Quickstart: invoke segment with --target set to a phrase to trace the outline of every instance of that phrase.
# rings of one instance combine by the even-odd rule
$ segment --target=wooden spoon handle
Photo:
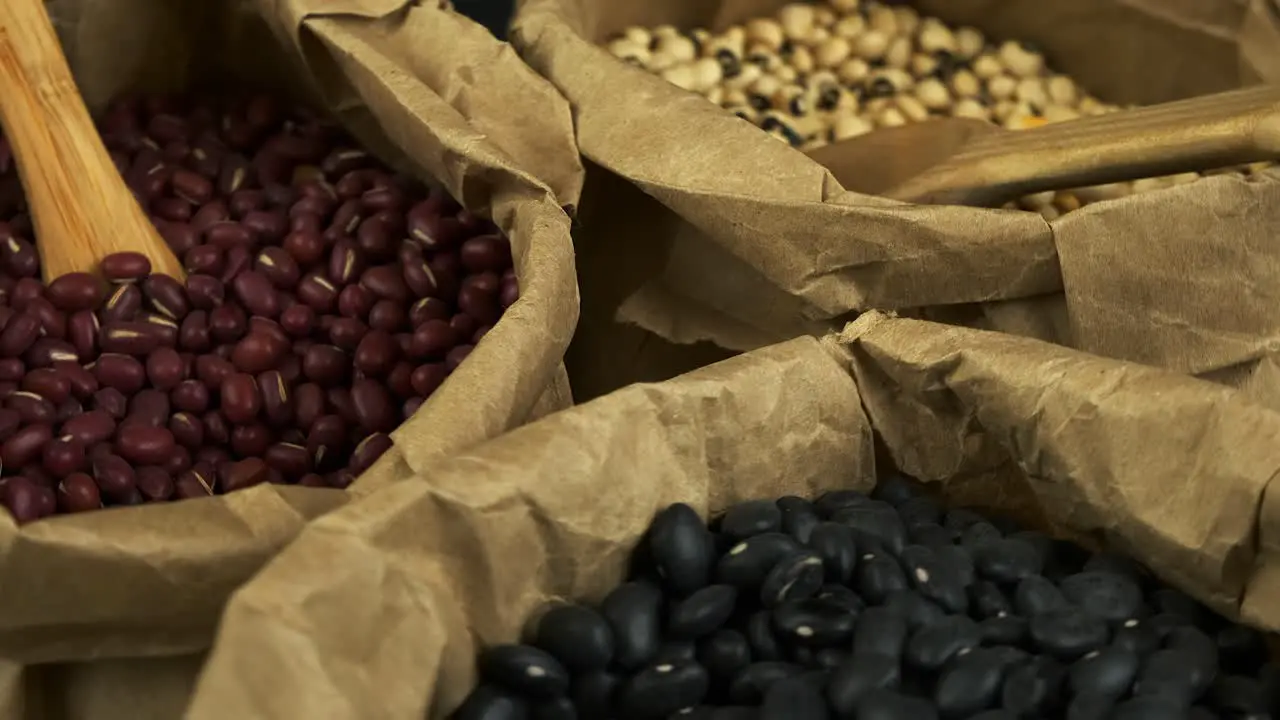
[[[955,155],[884,194],[891,198],[916,202],[995,205],[1024,195],[1049,190],[1079,187],[1221,167],[1280,158],[1280,86],[1264,85],[1241,90],[982,137]]]
[[[151,259],[153,270],[183,279],[183,268],[148,219],[119,174],[98,135],[73,78],[41,0],[4,0],[0,18],[0,119],[14,154],[35,225],[46,281],[74,271],[96,272],[98,260],[112,252],[139,251]]]

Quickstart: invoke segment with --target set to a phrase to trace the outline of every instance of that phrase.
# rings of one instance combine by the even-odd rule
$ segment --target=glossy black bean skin
[[[761,703],[769,689],[775,683],[784,679],[798,676],[804,672],[803,667],[787,662],[765,661],[754,663],[744,668],[733,678],[727,694],[732,703],[746,705],[757,705]]]
[[[650,661],[657,653],[661,643],[661,614],[663,598],[661,590],[651,584],[643,582],[631,582],[618,587],[605,598],[601,605],[601,613],[612,629],[615,643],[615,662],[621,667],[631,669],[641,666]]]
[[[727,509],[720,523],[721,532],[738,541],[760,534],[780,531],[782,527],[782,511],[775,502],[767,500],[754,500],[739,503]]]
[[[901,683],[901,665],[896,657],[874,653],[859,653],[848,659],[835,670],[827,687],[827,696],[831,706],[841,717],[851,716],[867,695],[877,690],[897,690]]]
[[[670,664],[666,663],[644,668],[625,682],[620,689],[617,703],[625,720],[660,720],[684,708],[695,705],[703,699],[709,688],[709,678],[705,669],[695,663]]]
[[[480,686],[472,692],[462,706],[458,708],[453,717],[457,720],[527,720],[529,713],[528,703],[517,695],[492,686]]]
[[[919,630],[909,639],[904,655],[906,662],[912,666],[924,670],[937,670],[959,652],[977,647],[981,641],[980,632],[976,623],[967,617],[952,615]]]
[[[803,677],[794,677],[782,680],[772,685],[765,694],[759,714],[760,720],[828,720],[830,714],[820,687]]]
[[[710,535],[696,511],[688,505],[675,504],[660,512],[650,528],[649,549],[657,570],[665,585],[678,596],[687,595],[707,585],[715,558]]]
[[[740,631],[729,629],[720,629],[701,641],[697,653],[697,659],[709,672],[713,678],[730,678],[749,664],[751,660],[751,647],[746,637]]]
[[[1030,634],[1034,642],[1045,651],[1065,660],[1072,660],[1094,650],[1099,649],[1109,641],[1109,633],[1103,621],[1075,608],[1063,608],[1042,613],[1033,617],[1030,624]]]
[[[742,590],[753,590],[758,588],[779,560],[800,548],[800,544],[792,537],[779,533],[766,533],[749,538],[734,546],[720,558],[715,570],[715,582],[730,584]]]
[[[849,582],[857,565],[858,554],[853,532],[848,526],[839,523],[821,522],[810,530],[807,545],[823,559],[827,581],[844,584]]]
[[[824,577],[824,565],[821,557],[811,550],[798,550],[780,559],[766,576],[761,586],[760,593],[761,602],[766,607],[776,607],[787,601],[802,600],[814,596],[822,586]]]
[[[613,659],[615,647],[614,632],[608,621],[601,613],[592,608],[580,605],[562,605],[550,609],[539,621],[534,644],[549,653],[571,670],[583,671],[607,666]]]
[[[479,664],[483,675],[499,683],[510,690],[530,697],[549,698],[565,694],[569,687],[569,673],[552,655],[535,647],[524,645],[500,645],[486,649],[480,656]]]
[[[858,617],[852,647],[854,655],[877,655],[896,659],[901,657],[905,647],[909,630],[907,620],[886,606],[869,608]]]
[[[667,632],[678,638],[695,639],[709,634],[717,630],[727,621],[734,611],[738,594],[737,589],[731,585],[717,584],[702,588],[674,604],[669,613],[667,624]]]

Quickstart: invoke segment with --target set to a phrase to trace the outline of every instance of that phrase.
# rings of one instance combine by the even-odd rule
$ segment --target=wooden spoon
[[[917,203],[996,206],[1022,196],[1043,191],[1074,188],[1280,159],[1280,86],[1266,85],[1015,131],[976,121],[954,120],[920,123],[860,137],[814,150],[809,155],[829,168],[847,189],[860,189],[856,172],[875,156],[886,157],[887,151],[872,146],[887,146],[905,152],[908,158],[887,169],[890,185],[873,189],[876,195]],[[885,178],[886,169],[877,167],[878,176]]]
[[[149,257],[153,271],[184,280],[183,267],[156,230],[124,182],[101,141],[74,80],[41,0],[4,0],[0,13],[0,120],[16,160],[35,226],[46,283],[68,272],[97,272],[100,259],[114,252],[133,251]]]

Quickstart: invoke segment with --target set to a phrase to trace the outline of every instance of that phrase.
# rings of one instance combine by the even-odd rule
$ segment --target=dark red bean
[[[49,300],[59,309],[65,312],[73,312],[81,310],[94,310],[103,300],[103,290],[97,279],[89,273],[81,272],[72,272],[59,277],[49,284],[46,291]]]
[[[195,365],[197,379],[210,389],[220,388],[223,382],[230,376],[236,372],[235,366],[230,362],[215,355],[201,355],[196,358]]]
[[[349,469],[354,474],[359,475],[373,465],[376,460],[392,447],[393,443],[389,436],[381,433],[373,433],[360,442],[353,451]]]
[[[68,420],[62,425],[61,432],[64,437],[72,438],[84,447],[90,447],[110,439],[115,434],[117,423],[114,417],[110,414],[101,410],[92,410]]]
[[[225,260],[223,251],[215,245],[200,245],[193,248],[184,255],[184,267],[189,274],[204,274],[214,276],[218,276],[224,268]]]
[[[67,333],[67,338],[76,350],[78,360],[87,362],[95,356],[98,350],[99,321],[94,313],[89,310],[82,310],[71,315],[68,320]]]
[[[280,318],[280,325],[290,335],[296,337],[308,337],[314,328],[316,316],[314,311],[309,305],[297,304],[283,311]]]
[[[124,394],[132,394],[138,392],[144,385],[146,381],[146,373],[143,364],[136,359],[127,355],[109,353],[101,355],[94,365],[94,374],[100,385],[106,388],[112,388]]]
[[[0,244],[0,261],[7,270],[14,276],[26,278],[33,278],[39,273],[39,259],[34,247],[27,241],[20,238],[10,237]]]
[[[175,482],[175,497],[182,499],[191,499],[212,496],[216,479],[215,474],[207,468],[198,465],[178,476]]]
[[[288,342],[268,332],[252,332],[237,343],[232,353],[231,362],[242,372],[257,374],[273,368],[281,361],[289,350]]]
[[[20,469],[41,456],[44,447],[52,438],[52,426],[43,422],[26,426],[11,435],[0,447],[0,462],[4,469]]]
[[[166,393],[153,389],[147,389],[140,392],[130,400],[128,414],[122,426],[130,424],[140,424],[153,427],[162,427],[166,425],[170,415],[171,410],[169,398]]]
[[[189,450],[179,444],[175,446],[168,455],[164,464],[163,468],[170,477],[174,477],[189,469],[193,463],[192,455]]]
[[[191,307],[200,310],[212,310],[222,305],[225,301],[225,286],[219,278],[209,274],[192,274],[187,277],[186,284],[186,291]]]
[[[505,309],[513,305],[520,298],[519,285],[517,279],[513,277],[503,279],[499,297],[501,306]]]
[[[259,458],[250,458],[226,465],[224,471],[219,473],[219,488],[225,493],[245,489],[268,481],[269,468],[265,461]]]
[[[260,394],[262,398],[263,410],[264,415],[273,426],[280,428],[286,428],[293,419],[295,410],[292,395],[283,376],[280,372],[272,370],[260,374],[257,379]]]
[[[82,472],[76,472],[65,477],[58,483],[57,494],[57,503],[60,510],[65,513],[74,513],[95,510],[101,508],[102,502],[98,487],[91,476]]]
[[[312,383],[304,383],[296,387],[294,391],[294,401],[296,425],[305,431],[311,429],[313,425],[324,414],[326,407],[326,399],[324,391],[320,386]]]
[[[23,356],[26,365],[31,368],[51,367],[55,362],[68,361],[77,361],[78,355],[73,345],[67,342],[44,337],[37,339]]]
[[[36,394],[23,391],[15,391],[8,394],[4,401],[5,407],[17,412],[23,424],[38,423],[53,424],[57,419],[57,407],[46,399]]]
[[[311,456],[306,447],[296,444],[283,442],[274,444],[267,449],[265,456],[266,463],[278,471],[287,479],[296,480],[306,474],[311,469]]]
[[[449,323],[457,332],[460,337],[469,337],[473,335],[480,324],[475,318],[470,315],[464,313],[460,313],[450,318]]]
[[[230,440],[231,434],[231,430],[222,414],[216,410],[212,410],[205,413],[201,418],[204,428],[206,437],[214,443],[220,445],[226,445]]]
[[[338,296],[337,305],[339,313],[347,318],[362,319],[367,316],[376,300],[372,292],[358,285],[348,285],[342,289]]]
[[[51,439],[44,447],[42,462],[43,467],[53,478],[64,478],[73,473],[85,469],[87,465],[86,447],[78,441],[69,437]]]
[[[0,443],[13,436],[21,426],[21,418],[17,412],[9,409],[0,409]]]
[[[336,286],[343,286],[356,280],[363,272],[365,268],[365,263],[362,252],[356,244],[349,240],[343,239],[335,243],[330,253],[328,267],[328,280]]]
[[[197,233],[203,236],[207,230],[216,225],[230,220],[230,212],[225,202],[219,199],[215,199],[202,205],[192,217],[190,224]]]
[[[430,359],[440,359],[460,341],[459,333],[449,323],[442,320],[430,320],[415,328],[410,345],[410,351],[413,356],[421,360]]]
[[[124,393],[113,387],[105,387],[94,393],[91,406],[95,410],[101,410],[117,420],[122,420],[127,414],[128,400]]]
[[[304,487],[323,488],[328,488],[329,486],[323,477],[315,473],[308,473],[301,478],[297,484]]]
[[[176,169],[173,174],[170,181],[173,192],[179,197],[194,205],[200,205],[210,200],[214,192],[213,184],[206,178],[195,172],[183,169]]]
[[[279,314],[280,305],[275,288],[265,276],[255,271],[250,270],[240,273],[232,282],[232,286],[237,298],[246,309],[253,314],[274,319]]]
[[[133,320],[136,314],[141,310],[144,298],[141,290],[134,284],[118,285],[107,299],[104,306],[99,313],[99,319],[105,323]]]
[[[185,364],[177,351],[168,347],[157,349],[148,356],[146,362],[147,375],[153,387],[165,391],[169,391],[185,380],[186,369]]]
[[[5,506],[18,524],[23,524],[40,519],[43,515],[43,501],[40,495],[40,488],[34,483],[22,477],[13,477],[0,480],[0,503]]]
[[[5,358],[0,360],[0,381],[9,382],[16,382],[21,380],[24,376],[26,372],[26,364],[19,358]]]
[[[512,259],[509,241],[499,235],[482,235],[465,240],[459,248],[459,257],[463,266],[470,272],[477,273],[488,271],[495,272],[500,272],[511,265]]]
[[[345,353],[339,348],[332,345],[315,345],[308,349],[303,358],[302,365],[302,370],[305,377],[323,387],[327,387],[344,382],[347,378],[349,361]]]
[[[257,417],[262,407],[262,398],[255,379],[250,375],[242,373],[236,373],[226,378],[220,386],[221,406],[222,412],[231,423],[239,425],[249,423]]]
[[[343,350],[354,351],[361,340],[369,331],[368,327],[361,321],[353,318],[342,317],[334,320],[329,330],[329,338],[332,343]]]
[[[318,270],[312,270],[300,282],[297,289],[297,298],[319,313],[331,312],[335,305],[338,294],[336,287]]]
[[[283,248],[299,265],[310,266],[318,262],[324,257],[325,243],[319,232],[312,230],[295,230],[284,239]]]
[[[0,334],[0,357],[10,358],[19,356],[26,352],[38,338],[41,328],[41,322],[35,315],[23,313],[13,317]]]
[[[360,285],[366,288],[380,299],[387,299],[402,303],[407,302],[410,298],[410,292],[401,269],[394,265],[381,265],[368,268],[360,277]]]
[[[25,375],[22,379],[21,385],[22,389],[39,395],[54,403],[61,403],[70,397],[71,391],[71,385],[69,379],[56,369],[50,368],[38,368]]]
[[[450,372],[456,370],[473,350],[475,346],[469,345],[460,345],[450,350],[445,359],[445,364]]]
[[[166,275],[155,274],[147,277],[142,283],[142,290],[145,297],[152,307],[165,316],[175,320],[181,320],[190,310],[190,306],[182,285],[172,278]]]
[[[261,457],[275,439],[271,430],[262,423],[252,423],[252,424],[236,426],[231,432],[230,445],[232,452],[241,457]]]
[[[278,243],[288,230],[288,219],[284,213],[276,211],[254,210],[245,214],[241,221],[245,228],[251,231],[259,242],[272,243]]]
[[[199,243],[199,234],[191,224],[180,222],[166,222],[156,222],[161,235],[176,255],[181,256]]]
[[[161,347],[163,340],[161,333],[155,325],[145,322],[131,321],[108,323],[102,327],[99,337],[99,343],[104,353],[122,354],[137,357],[144,357]]]
[[[380,377],[390,372],[399,358],[399,349],[394,339],[389,333],[379,330],[371,330],[365,334],[356,347],[354,355],[354,364],[357,370],[373,377]]]
[[[248,318],[242,309],[236,305],[224,305],[211,310],[209,316],[209,325],[212,338],[219,343],[232,343],[244,336],[248,326]]]
[[[162,502],[171,499],[175,493],[174,476],[167,468],[149,466],[136,469],[136,486],[147,502]]]
[[[53,363],[52,368],[57,370],[69,383],[73,394],[80,400],[85,400],[91,397],[99,388],[99,383],[92,372],[75,362],[63,361]]]
[[[260,251],[257,257],[254,268],[280,290],[292,290],[297,284],[301,277],[301,271],[296,261],[283,247],[267,247]]]
[[[317,418],[311,427],[306,439],[306,446],[317,469],[333,469],[339,464],[341,452],[348,444],[346,423],[337,415],[325,415]]]
[[[478,344],[482,338],[486,335],[493,329],[493,325],[480,325],[471,338],[471,344]]]
[[[183,411],[173,415],[168,424],[169,429],[178,444],[190,450],[197,450],[204,444],[204,424],[194,413]]]
[[[227,251],[236,248],[244,248],[252,244],[254,240],[252,232],[247,228],[236,222],[222,222],[209,227],[205,232],[205,238],[213,246],[222,250]],[[233,215],[238,209],[234,198],[231,207]]]
[[[120,456],[137,465],[159,465],[164,463],[175,446],[175,437],[166,427],[156,427],[148,425],[125,423],[118,431],[115,445]]]
[[[405,398],[412,396],[414,392],[411,380],[412,373],[415,368],[412,363],[403,360],[396,363],[387,374],[386,383],[389,389],[398,397]]]
[[[402,270],[403,279],[407,288],[418,298],[435,297],[438,292],[438,286],[434,273],[425,259],[420,257],[404,262]]]
[[[356,419],[361,427],[369,432],[391,432],[399,423],[397,408],[386,388],[382,383],[368,379],[359,379],[354,382],[350,392]]]
[[[351,391],[343,386],[326,389],[326,404],[343,418],[344,422],[353,425],[358,425],[359,421],[352,396]]]

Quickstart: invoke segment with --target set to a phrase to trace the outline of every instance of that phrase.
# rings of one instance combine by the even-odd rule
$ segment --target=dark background
[[[500,39],[505,39],[507,26],[513,12],[515,0],[452,0],[456,10],[488,28],[492,33]]]

